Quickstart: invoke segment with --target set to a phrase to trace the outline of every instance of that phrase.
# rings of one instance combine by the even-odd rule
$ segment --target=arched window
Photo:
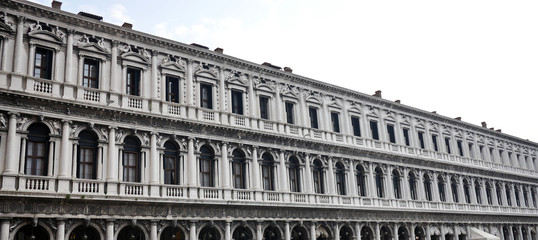
[[[511,195],[510,187],[506,186],[505,187],[505,192],[508,206],[512,206],[512,202]]]
[[[263,235],[263,239],[268,240],[279,240],[281,235],[279,230],[277,227],[273,226],[269,226],[264,230]]]
[[[15,235],[14,239],[18,240],[21,239],[25,239],[23,240],[30,239],[40,239],[47,240],[51,239],[47,230],[41,225],[34,226],[33,224],[27,224],[18,230]]]
[[[164,184],[179,184],[180,175],[180,164],[178,155],[179,153],[177,145],[171,141],[167,141],[164,145],[165,150],[164,151],[163,161],[164,161],[163,165],[164,169]]]
[[[471,203],[470,194],[470,185],[468,181],[466,180],[463,181],[463,186],[465,201],[467,203]]]
[[[416,200],[418,199],[417,190],[417,180],[416,176],[414,172],[410,172],[408,178],[409,180],[410,196],[412,200]]]
[[[299,225],[296,225],[292,230],[290,235],[290,239],[293,240],[305,240],[309,239],[308,236],[307,230],[303,227]]]
[[[200,172],[200,185],[203,187],[214,187],[215,185],[214,178],[215,180],[215,158],[213,149],[209,146],[205,145],[200,148],[199,168]]]
[[[138,226],[134,225],[130,225],[126,226],[119,231],[117,238],[119,240],[144,240],[145,238],[143,230]]]
[[[234,188],[245,189],[246,187],[245,180],[246,174],[245,176],[246,171],[245,156],[242,151],[241,151],[237,149],[232,152],[233,157],[232,162],[232,172]]]
[[[374,238],[373,232],[371,228],[367,226],[363,226],[361,230],[361,240],[373,240]]]
[[[366,196],[366,174],[364,168],[361,166],[363,165],[357,165],[356,168],[356,172],[357,190],[357,194],[360,196]]]
[[[455,203],[459,202],[458,188],[458,184],[457,180],[453,177],[451,179],[451,184],[452,198]]]
[[[212,226],[206,226],[200,230],[198,237],[199,240],[217,240],[221,239],[221,235],[217,228]]]
[[[69,235],[69,240],[74,239],[72,240],[79,239],[92,239],[99,240],[100,238],[99,232],[92,226],[91,225],[81,224],[72,231]]]
[[[96,171],[98,140],[96,134],[87,130],[85,130],[79,133],[78,147],[78,151],[77,166],[78,164],[77,173],[77,178],[86,179],[96,179]]]
[[[497,183],[495,189],[497,198],[497,202],[499,206],[503,205],[502,196],[502,188],[500,184],[501,183]]]
[[[264,153],[262,156],[262,175],[263,189],[266,190],[275,190],[274,187],[274,161],[272,156],[268,153]]]
[[[317,160],[315,160],[313,164],[313,170],[312,168],[313,175],[314,187],[315,193],[321,194],[324,193],[324,183],[323,178],[324,180],[322,164],[321,161]]]
[[[394,195],[396,199],[400,199],[402,198],[401,187],[401,177],[399,171],[395,170],[393,170],[392,175],[393,187]]]
[[[26,149],[25,174],[30,175],[46,176],[48,169],[48,163],[49,133],[49,129],[44,125],[40,123],[33,123],[28,129]]]
[[[418,240],[425,240],[425,233],[422,227],[418,226],[416,226],[414,231],[415,233],[415,239]]]
[[[384,192],[384,179],[383,172],[380,167],[376,167],[375,170],[376,188],[378,197],[381,198],[385,197]]]
[[[249,240],[253,239],[253,236],[251,232],[248,228],[241,226],[239,226],[234,230],[233,235],[232,234],[234,240]]]
[[[521,207],[521,203],[519,194],[520,194],[519,188],[518,186],[514,186],[514,192],[516,205],[519,207]]]
[[[380,239],[383,240],[391,240],[392,238],[392,236],[390,228],[386,226],[382,226],[380,229],[379,235],[380,233]]]
[[[407,230],[404,226],[400,226],[398,229],[398,236],[397,240],[407,240],[409,239],[409,235]]]
[[[127,136],[124,141],[123,162],[123,181],[130,182],[140,182],[140,151],[141,151],[140,147],[140,143],[138,139],[131,136]]]
[[[432,182],[430,176],[428,174],[424,174],[424,178],[423,181],[425,194],[426,200],[431,201],[433,200],[432,191]]]
[[[475,193],[476,199],[478,204],[482,204],[481,187],[481,185],[477,179],[475,182]]]
[[[167,226],[167,227],[163,229],[161,234],[160,237],[161,240],[184,240],[186,239],[186,235],[185,234],[180,227],[176,226]]]
[[[491,205],[493,204],[492,199],[492,188],[491,184],[486,184],[486,194],[487,202],[490,206]]]
[[[339,161],[336,165],[336,174],[335,172],[336,183],[337,193],[340,195],[346,195],[345,173],[345,169],[343,164],[340,162]]]
[[[523,193],[524,202],[524,206],[529,207],[530,207],[528,200],[528,191],[526,187],[522,187]]]
[[[290,190],[293,192],[301,192],[300,177],[300,167],[299,162],[296,157],[292,156],[289,160],[289,172]]]
[[[446,202],[445,182],[443,177],[442,176],[438,176],[438,189],[440,201],[445,202]]]
[[[340,230],[340,240],[349,240],[356,239],[353,236],[353,232],[349,226],[344,225]]]

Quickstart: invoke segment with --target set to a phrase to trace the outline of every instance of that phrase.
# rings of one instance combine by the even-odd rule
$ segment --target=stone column
[[[261,221],[257,221],[259,222],[256,222],[256,240],[263,240],[263,239],[262,224],[261,226],[262,222]]]
[[[386,189],[385,191],[386,195],[386,198],[395,198],[394,184],[393,179],[392,169],[389,165],[387,168],[387,170],[384,175],[385,175],[386,182],[385,180]]]
[[[394,223],[393,230],[393,238],[394,240],[398,240],[398,227],[397,223]]]
[[[16,134],[17,126],[16,127],[18,113],[10,112],[9,115],[8,126],[8,130],[6,142],[6,147],[5,160],[4,171],[3,175],[14,175],[17,173],[18,153],[19,155],[18,144],[20,141]],[[7,187],[5,183],[3,183],[3,188]],[[14,181],[13,182],[13,188],[9,190],[14,190]],[[22,154],[25,152],[21,153]]]
[[[372,163],[368,163],[368,180],[367,185],[368,187],[367,196],[372,197],[379,197],[377,196],[376,187],[376,183],[374,175],[374,170],[373,165]]]
[[[258,101],[256,101],[256,95],[254,91],[254,87],[253,85],[254,83],[251,76],[248,76],[248,93],[246,93],[249,97],[248,106],[250,110],[249,116],[251,120],[250,122],[250,126],[255,129],[259,128],[258,123],[256,119],[260,116],[258,112],[259,105],[257,105]]]
[[[192,221],[190,222],[189,235],[189,240],[197,240],[197,234],[196,225],[196,221]]]
[[[150,174],[149,178],[150,188],[150,196],[158,196],[159,194],[159,185],[158,187],[159,182],[160,161],[157,146],[157,139],[158,133],[152,132],[151,131],[150,144],[150,151],[149,168]]]
[[[334,223],[334,240],[340,240],[340,230],[339,225],[338,223]]]
[[[437,172],[433,172],[431,182],[432,180],[431,186],[432,196],[432,200],[437,202],[440,201],[439,191],[438,184],[438,174]]]
[[[492,194],[492,201],[493,205],[497,205],[499,206],[503,204],[499,202],[498,203],[497,189],[497,185],[494,181],[492,184],[492,190],[491,188]]]
[[[416,240],[415,231],[416,224],[415,226],[415,224],[411,224],[409,233],[409,240]]]
[[[193,63],[193,59],[187,59],[186,78],[186,88],[187,104],[188,110],[187,114],[188,118],[192,119],[196,119],[195,107],[196,105],[194,99],[194,91],[195,87],[194,84],[194,80]]]
[[[118,69],[118,48],[119,42],[115,40],[111,40],[111,50],[110,73],[110,93],[111,91],[109,105],[115,106],[119,106],[119,94],[121,94],[121,85],[123,77],[119,77],[118,74],[120,73],[120,69]]]
[[[290,226],[289,221],[286,221],[285,224],[285,240],[289,240],[291,239]]]
[[[409,183],[409,169],[405,168],[403,169],[402,180],[402,199],[410,200],[411,198],[411,191]]]
[[[286,171],[287,170],[285,162],[285,155],[284,151],[280,151],[279,154],[279,166],[280,184],[280,191],[284,192],[288,192],[289,190],[288,179]]]
[[[156,221],[152,221],[151,223],[150,230],[150,240],[158,240],[158,236],[157,223]]]
[[[348,195],[352,196],[356,196],[360,195],[358,193],[356,178],[355,169],[353,166],[354,165],[352,160],[349,160],[347,170],[346,169],[347,175],[347,179],[349,179],[348,189]]]
[[[159,75],[157,67],[158,67],[158,63],[157,58],[159,52],[155,50],[151,50],[151,75],[150,90],[151,92],[149,97],[151,97],[150,110],[153,113],[159,113],[160,111],[160,107],[159,100],[160,97],[157,91],[157,89],[159,89],[158,79]],[[165,81],[165,79],[161,79],[161,81]],[[161,89],[161,91],[165,91],[165,89]]]
[[[108,167],[107,176],[107,195],[117,194],[117,189],[116,185],[118,180],[118,164],[119,162],[117,156],[118,152],[116,146],[116,135],[115,130],[116,132],[117,127],[109,127],[109,137],[108,156],[107,169]]]
[[[17,16],[16,37],[15,41],[14,62],[14,72],[18,74],[24,74],[23,70],[24,62],[26,54],[24,52],[24,44],[23,39],[24,25],[23,25],[26,18],[22,16]],[[23,89],[19,89],[17,90],[21,90]]]
[[[333,162],[332,157],[329,157],[328,160],[328,166],[327,183],[327,193],[331,195],[335,194],[335,178],[334,173]]]
[[[310,240],[316,240],[316,222],[312,222],[310,226]],[[285,239],[288,240],[290,239]]]
[[[355,225],[355,240],[361,240],[361,227],[362,227],[360,223],[357,222]],[[412,240],[414,240],[413,238]]]
[[[227,142],[223,142],[221,148],[221,155],[222,153],[220,167],[221,172],[221,176],[222,188],[226,189],[231,187],[230,182],[230,173],[228,155],[228,147],[227,149],[228,144]]]
[[[225,240],[229,240],[233,239],[231,237],[231,222],[233,222],[229,219],[227,219],[225,225]]]
[[[9,239],[10,229],[9,231],[10,225],[10,220],[8,219],[4,219],[1,221],[0,232],[0,239]]]
[[[106,240],[114,240],[114,219],[108,219],[106,225]]]
[[[313,193],[312,182],[311,170],[310,163],[310,156],[309,154],[305,154],[305,172],[304,176],[305,193]]]
[[[213,101],[218,98],[219,102],[220,114],[221,115],[220,120],[223,125],[227,125],[231,122],[230,117],[230,113],[232,112],[231,95],[231,91],[229,87],[227,85],[225,81],[223,68],[219,67],[219,73],[218,90],[219,94],[218,96],[214,95]],[[226,102],[228,102],[228,108],[226,108]],[[214,107],[215,111],[217,106]],[[243,107],[246,108],[246,106]]]
[[[194,144],[195,139],[191,137],[188,138],[187,147],[187,159],[186,163],[187,173],[186,171],[187,177],[187,185],[190,187],[196,186],[196,162]]]
[[[63,98],[68,99],[73,99],[74,91],[73,93],[74,85],[76,85],[76,79],[78,78],[73,78],[72,75],[73,69],[72,65],[73,59],[73,36],[75,32],[75,30],[69,29],[67,29],[67,38],[65,66],[65,77],[64,81],[66,84],[64,85],[64,89]]]
[[[431,231],[429,224],[426,224],[425,235],[426,233],[426,239],[429,240],[431,239],[431,234],[430,229]]]
[[[258,159],[258,153],[259,149],[257,146],[253,146],[252,155],[252,164],[251,173],[253,181],[252,182],[252,189],[256,191],[260,191],[259,190],[264,187],[260,187],[260,178],[259,174],[260,170]]]
[[[65,221],[63,220],[58,220],[57,224],[56,235],[56,240],[64,240],[65,238]]]
[[[61,178],[68,178],[69,176],[68,172],[70,159],[69,152],[69,143],[70,125],[71,121],[66,120],[62,120],[63,125],[62,126],[61,146],[60,149],[61,149],[60,156],[59,173],[58,177]]]
[[[476,192],[475,187],[476,189],[475,183],[476,182],[471,179],[470,181],[470,185],[469,194],[471,204],[478,204],[478,196],[476,196]]]
[[[375,226],[375,231],[374,235],[376,240],[380,240],[381,239],[380,232],[380,228],[379,223],[376,223]]]

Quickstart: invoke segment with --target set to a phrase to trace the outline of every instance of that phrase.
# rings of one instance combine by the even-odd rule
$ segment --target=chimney
[[[493,127],[488,129],[491,130],[493,131],[495,129]]]
[[[481,122],[481,124],[483,128],[487,128],[487,123],[484,121],[485,122]]]
[[[294,71],[289,67],[284,67],[284,71],[287,72],[291,73]]]
[[[502,130],[500,129],[495,130],[498,132],[502,132]]]
[[[214,51],[218,53],[219,53],[223,54],[223,49],[219,47],[217,47]]]
[[[382,90],[377,90],[373,96],[377,97],[382,98],[381,91]]]
[[[396,103],[400,104],[402,102],[399,100],[395,100]]]
[[[461,121],[461,117],[457,117],[454,119]]]
[[[437,114],[437,112],[436,111],[432,111],[433,114]]]
[[[122,27],[130,29],[132,29],[133,25],[130,23],[124,22],[122,26]]]
[[[61,10],[61,8],[62,2],[54,0],[53,2],[52,0],[51,7],[55,9]]]

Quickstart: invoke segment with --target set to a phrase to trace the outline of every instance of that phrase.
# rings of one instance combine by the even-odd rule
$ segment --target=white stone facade
[[[536,240],[538,227],[538,144],[502,133],[400,104],[300,76],[266,65],[258,65],[213,51],[160,38],[78,15],[20,0],[3,0],[0,7],[0,239],[77,239],[85,236],[89,239],[227,239],[316,239],[355,240],[468,239],[473,227],[507,240]]]

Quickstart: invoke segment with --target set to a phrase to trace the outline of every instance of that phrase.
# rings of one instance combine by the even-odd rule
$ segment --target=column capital
[[[159,133],[157,132],[151,131],[150,134],[152,136],[159,136]]]
[[[77,31],[74,29],[67,29],[67,31],[66,31],[68,35],[74,35]]]
[[[8,112],[8,115],[11,117],[9,118],[14,118],[20,116],[20,113],[16,112],[10,112],[12,111]]]
[[[111,130],[118,130],[118,127],[116,126],[109,126],[107,127]]]
[[[70,120],[62,119],[61,121],[64,125],[68,124],[67,125],[72,123],[72,121]]]
[[[24,16],[19,15],[16,17],[17,23],[18,24],[23,24],[26,19],[26,17]]]
[[[118,47],[120,43],[120,42],[116,40],[111,40],[112,46],[113,47]]]

